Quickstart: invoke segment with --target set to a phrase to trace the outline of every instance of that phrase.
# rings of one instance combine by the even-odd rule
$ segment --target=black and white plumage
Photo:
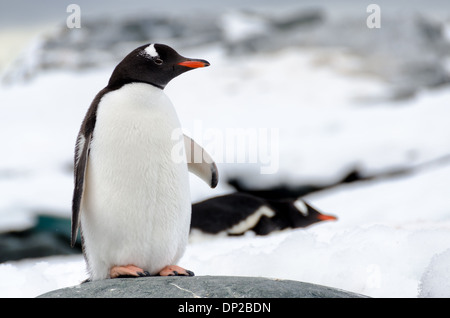
[[[75,149],[74,188],[72,208],[72,246],[80,226],[84,253],[91,280],[113,277],[112,267],[131,266],[120,270],[130,270],[135,277],[143,273],[167,275],[177,274],[176,270],[162,274],[162,270],[178,261],[184,253],[188,238],[191,210],[188,171],[195,173],[213,187],[217,186],[218,176],[216,165],[204,150],[190,138],[180,133],[173,134],[181,129],[175,109],[163,90],[170,80],[187,71],[209,65],[208,61],[184,58],[168,46],[160,44],[147,44],[134,50],[116,66],[106,87],[97,94],[87,112],[78,135]],[[192,161],[190,157],[200,152],[203,160],[199,162]],[[114,275],[121,275],[122,271],[115,271]]]
[[[192,209],[191,230],[198,230],[201,232],[209,234],[217,234],[224,233],[228,235],[241,235],[248,231],[252,231],[259,235],[266,235],[274,231],[282,230],[288,228],[296,228],[305,227],[321,221],[330,220],[336,220],[337,218],[333,216],[323,214],[306,202],[302,200],[270,200],[244,193],[237,192],[213,198],[197,203],[193,204]]]

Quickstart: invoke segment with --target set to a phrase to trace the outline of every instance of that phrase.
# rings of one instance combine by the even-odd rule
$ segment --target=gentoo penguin
[[[191,215],[191,207],[188,171],[194,172],[214,188],[219,180],[216,165],[204,150],[188,137],[176,132],[182,129],[173,105],[164,92],[165,86],[175,77],[190,70],[210,65],[206,60],[184,58],[170,47],[162,44],[147,44],[132,51],[115,68],[106,87],[96,95],[82,123],[75,147],[75,183],[72,206],[72,246],[75,241],[80,226],[84,254],[91,281],[126,276],[159,275],[163,276],[180,275],[192,276],[194,273],[175,265],[184,253],[188,240]],[[190,157],[199,154],[203,160],[192,161]]]
[[[269,200],[244,193],[236,192],[234,193],[212,198],[192,205],[192,211],[191,230],[198,230],[203,233],[212,234],[226,233],[228,235],[241,235],[248,231],[252,231],[259,235],[266,235],[274,231],[281,230],[288,228],[296,228],[305,227],[318,222],[328,220],[337,220],[334,216],[322,214],[306,202],[302,200]]]

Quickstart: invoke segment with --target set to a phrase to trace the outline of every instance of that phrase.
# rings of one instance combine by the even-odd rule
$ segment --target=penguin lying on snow
[[[206,152],[190,138],[176,133],[182,131],[175,109],[163,90],[170,80],[181,74],[192,69],[209,66],[207,61],[182,57],[170,47],[160,44],[148,44],[135,49],[116,66],[106,87],[98,93],[87,112],[78,135],[75,153],[75,185],[72,207],[72,247],[76,240],[78,228],[80,227],[83,249],[91,281],[122,276],[173,275],[193,276],[192,272],[175,265],[184,253],[188,241],[191,210],[188,170],[198,175],[213,188],[217,185],[218,175],[216,166]],[[203,158],[203,162],[191,163],[193,155],[197,158]]]
[[[266,235],[274,231],[281,230],[288,228],[296,228],[305,227],[315,223],[327,220],[337,220],[334,216],[322,214],[303,200],[268,200],[245,193],[236,192],[232,194],[216,197],[192,205],[191,231],[195,229],[208,234],[214,234],[225,233],[229,235],[239,235],[243,234],[247,231],[252,231],[259,235]]]

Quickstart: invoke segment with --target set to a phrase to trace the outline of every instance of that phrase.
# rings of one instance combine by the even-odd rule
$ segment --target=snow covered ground
[[[375,297],[450,297],[450,161],[440,160],[450,153],[450,88],[425,90],[412,99],[394,102],[383,98],[388,95],[387,84],[379,79],[351,72],[357,60],[343,49],[287,49],[270,53],[230,57],[219,47],[209,46],[181,53],[186,56],[208,59],[212,66],[179,77],[168,85],[166,92],[175,104],[185,131],[206,148],[218,163],[221,181],[217,189],[210,189],[193,175],[191,181],[193,201],[233,191],[223,181],[230,176],[244,176],[249,184],[262,187],[279,183],[297,184],[338,180],[351,168],[358,167],[364,172],[371,173],[402,167],[420,167],[410,174],[343,185],[309,195],[305,199],[322,211],[338,216],[338,221],[320,223],[309,228],[281,232],[265,237],[251,236],[192,240],[180,264],[200,275],[224,275],[261,276],[297,280],[335,287]],[[69,217],[73,181],[71,167],[75,137],[86,110],[96,93],[105,86],[112,67],[102,69],[76,72],[56,71],[42,73],[28,82],[0,86],[0,144],[2,149],[0,164],[0,230],[21,229],[33,224],[33,215],[41,211]],[[76,285],[86,278],[84,262],[81,255],[17,261],[0,264],[0,297],[33,297],[53,289]],[[250,139],[265,151],[253,153],[254,147],[249,143],[243,148],[247,159],[240,163],[236,138]],[[261,174],[261,167],[273,167],[269,174]]]

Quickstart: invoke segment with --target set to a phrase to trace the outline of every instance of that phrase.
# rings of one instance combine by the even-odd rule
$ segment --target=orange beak
[[[329,215],[319,214],[321,215],[317,216],[317,220],[318,219],[322,221],[333,220],[337,220],[337,217]]]
[[[184,61],[177,64],[179,65],[191,68],[195,68],[206,67],[210,65],[210,63],[204,60],[188,60]]]

